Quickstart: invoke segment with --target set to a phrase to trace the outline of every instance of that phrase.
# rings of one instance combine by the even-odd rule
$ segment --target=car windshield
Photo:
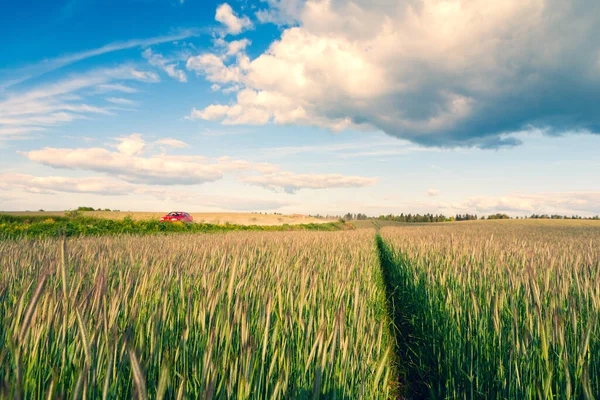
[[[171,212],[167,215],[170,216],[181,216],[181,213],[179,212]]]

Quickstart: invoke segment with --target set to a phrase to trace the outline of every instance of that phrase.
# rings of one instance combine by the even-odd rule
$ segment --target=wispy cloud
[[[170,147],[175,148],[188,148],[189,146],[188,144],[182,141],[176,139],[170,138],[163,138],[154,142],[155,145],[161,145]]]
[[[376,184],[379,179],[357,176],[350,176],[338,174],[297,174],[286,171],[280,171],[259,176],[244,177],[241,181],[261,186],[274,190],[280,189],[287,193],[292,194],[301,189],[317,189],[346,188],[370,186]]]
[[[134,101],[129,99],[124,98],[110,97],[106,99],[108,102],[119,105],[127,105],[131,106],[133,105],[137,105],[137,102]]]
[[[109,53],[139,47],[147,47],[153,45],[180,40],[199,35],[201,30],[187,30],[176,34],[143,39],[136,39],[125,41],[112,43],[93,49],[44,60],[36,64],[30,65],[17,70],[0,70],[0,87],[5,89],[9,87],[30,79],[61,68],[79,61]],[[13,77],[5,79],[2,76],[12,75]],[[20,76],[15,78],[15,73]]]
[[[108,69],[97,69],[81,74],[71,76],[54,83],[39,85],[26,91],[10,93],[2,99],[0,97],[0,133],[9,138],[18,138],[26,133],[39,131],[50,127],[80,119],[86,119],[95,114],[111,114],[111,110],[107,108],[89,104],[85,99],[93,94],[83,92],[123,80],[132,80],[144,82],[157,82],[159,79],[155,72],[138,70],[131,66],[125,65],[124,66]]]
[[[177,63],[173,60],[169,60],[164,57],[158,53],[153,53],[151,49],[147,48],[142,54],[148,61],[151,65],[165,72],[169,76],[181,82],[187,82],[187,77],[184,71],[177,67]]]
[[[122,84],[117,83],[114,83],[110,84],[101,84],[96,86],[96,92],[99,93],[117,92],[130,93],[136,93],[137,91],[136,89]]]
[[[273,147],[267,147],[260,150],[261,155],[271,158],[283,158],[295,155],[304,154],[322,154],[341,159],[348,159],[362,157],[397,156],[421,152],[432,152],[469,151],[464,149],[445,149],[425,147],[413,144],[407,141],[386,137],[380,137],[372,138],[368,135],[366,138],[338,143],[319,145],[305,145]]]

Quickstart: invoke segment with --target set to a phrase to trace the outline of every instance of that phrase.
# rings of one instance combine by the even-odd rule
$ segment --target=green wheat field
[[[158,235],[85,236],[66,238],[7,238],[0,241],[0,397],[29,399],[92,398],[191,399],[195,398],[244,399],[326,398],[347,399],[591,399],[600,397],[600,223],[593,221],[480,221],[387,227],[329,232],[305,231],[277,232],[256,231]]]

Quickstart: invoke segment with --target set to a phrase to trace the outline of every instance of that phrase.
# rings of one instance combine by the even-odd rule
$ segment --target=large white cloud
[[[374,1],[310,0],[303,3],[289,2],[299,24],[283,31],[281,39],[272,43],[267,51],[251,61],[238,57],[238,61],[227,64],[221,59],[203,63],[188,60],[188,67],[204,73],[213,82],[242,84],[243,88],[233,104],[227,104],[227,112],[217,114],[200,110],[191,117],[222,120],[232,124],[263,124],[267,122],[316,125],[338,130],[348,128],[378,130],[422,144],[440,146],[473,145],[481,147],[497,147],[519,144],[518,140],[505,134],[533,126],[555,133],[577,130],[600,131],[600,116],[592,105],[600,102],[600,46],[599,3],[594,0],[449,0]],[[284,1],[268,1],[279,11]],[[262,98],[278,100],[274,101],[256,101]],[[208,60],[210,55],[204,54],[201,59]]]

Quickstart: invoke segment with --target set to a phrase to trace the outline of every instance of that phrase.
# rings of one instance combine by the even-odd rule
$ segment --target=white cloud
[[[219,120],[226,116],[230,108],[229,106],[223,105],[212,105],[207,107],[203,110],[199,110],[193,109],[189,118],[192,119]]]
[[[548,127],[554,130],[600,130],[600,117],[590,104],[590,98],[600,102],[600,73],[597,68],[598,41],[592,39],[599,34],[594,13],[582,11],[595,7],[592,0],[509,0],[498,2],[486,0],[425,0],[404,2],[361,0],[349,1],[309,0],[305,2],[268,0],[275,11],[288,6],[299,25],[284,30],[280,40],[273,42],[265,52],[253,60],[238,58],[234,63],[226,63],[216,56],[212,63],[196,63],[196,71],[202,71],[213,82],[239,84],[243,92],[279,100],[260,104],[245,101],[247,94],[229,106],[231,114],[222,115],[225,123],[268,123],[315,125],[334,130],[353,129],[377,130],[429,146],[476,146],[487,148],[518,145],[520,140],[504,135],[528,126]],[[276,17],[262,13],[262,20]]]
[[[429,189],[426,194],[429,196],[437,196],[439,195],[439,191],[435,189]]]
[[[197,184],[219,180],[223,175],[222,169],[219,165],[209,164],[201,157],[178,157],[163,155],[155,155],[148,157],[143,157],[125,152],[114,152],[101,148],[85,148],[75,149],[45,148],[41,150],[32,151],[24,154],[31,160],[57,168],[78,169],[109,174],[129,182],[169,185],[180,184]],[[137,151],[134,149],[124,149],[130,152]]]
[[[141,154],[146,146],[146,142],[143,140],[142,135],[138,133],[134,133],[134,134],[116,139],[119,143],[116,147],[119,152],[126,155],[132,155]]]
[[[48,148],[21,153],[32,161],[56,168],[88,171],[108,175],[133,184],[168,185],[195,185],[219,180],[229,173],[237,174],[239,181],[272,189],[281,189],[289,193],[304,188],[316,189],[360,187],[376,184],[377,179],[357,176],[347,176],[339,174],[299,174],[280,170],[279,165],[263,162],[256,162],[228,157],[209,158],[200,156],[174,156],[165,154],[164,146],[179,148],[188,147],[186,143],[172,138],[164,138],[151,142],[146,142],[141,134],[135,133],[115,139],[115,151],[100,147],[84,148]],[[158,154],[152,151],[158,147],[163,151]],[[247,175],[251,173],[260,175]]]
[[[320,189],[361,187],[374,185],[379,179],[356,176],[347,176],[339,174],[297,174],[285,171],[280,171],[259,176],[244,177],[240,181],[265,187],[273,190],[282,189],[287,193],[295,193],[297,190],[306,188],[311,189]]]
[[[224,94],[235,93],[241,90],[243,86],[239,85],[240,84],[237,84],[230,86],[223,89],[222,91]]]
[[[278,166],[267,163],[257,163],[225,157],[214,159],[198,156],[172,156],[164,154],[145,154],[154,147],[158,146],[185,147],[186,143],[170,138],[166,138],[149,143],[144,140],[141,134],[137,133],[117,138],[116,151],[111,151],[105,148],[47,148],[21,153],[31,160],[39,163],[57,168],[76,169],[108,174],[128,182],[164,185],[191,185],[220,180],[226,172],[243,172],[247,171],[270,172],[277,170]]]
[[[170,138],[163,138],[154,142],[155,145],[161,145],[168,146],[174,148],[188,148],[189,146],[188,144],[182,141],[176,139]]]
[[[11,137],[42,130],[49,127],[70,122],[79,119],[86,119],[95,114],[111,114],[110,109],[87,104],[83,98],[85,96],[90,96],[89,91],[107,85],[112,85],[114,81],[133,80],[145,82],[156,82],[160,79],[154,72],[138,70],[130,66],[122,66],[116,68],[95,70],[82,74],[71,76],[55,83],[39,85],[26,91],[10,93],[0,100],[0,131],[9,132]]]
[[[250,89],[243,89],[237,93],[237,102],[233,105],[222,105],[218,104],[210,105],[201,110],[193,109],[189,117],[191,119],[201,119],[219,121],[229,125],[247,124],[254,125],[263,125],[271,121],[280,124],[318,124],[334,131],[340,131],[352,127],[357,128],[349,118],[329,119],[310,115],[304,107],[293,99],[285,96],[278,92],[264,91],[257,91]]]
[[[247,16],[238,17],[234,12],[230,5],[225,3],[218,7],[216,11],[215,20],[221,23],[227,27],[227,33],[236,35],[240,33],[245,30],[251,29],[253,25]]]
[[[165,59],[162,55],[157,53],[153,53],[151,49],[147,48],[142,54],[148,61],[151,65],[160,69],[165,72],[169,76],[181,82],[187,82],[187,77],[184,71],[178,68],[175,62]]]
[[[226,48],[226,55],[229,56],[233,56],[244,51],[251,43],[251,41],[247,39],[240,39],[242,40],[233,41],[226,43],[225,42]]]
[[[122,84],[114,83],[112,84],[101,84],[96,86],[96,92],[99,93],[104,93],[118,91],[126,93],[133,93],[137,92],[137,90],[128,86]]]
[[[151,71],[141,71],[131,68],[130,71],[132,78],[132,79],[136,79],[145,82],[159,82],[160,80],[158,76],[155,72]]]
[[[296,43],[290,49],[276,41],[266,53],[251,62],[244,53],[238,53],[236,62],[226,65],[222,58],[210,53],[190,58],[187,65],[189,69],[205,74],[209,81],[223,83],[241,83],[248,87],[237,94],[237,103],[229,108],[229,112],[219,117],[214,117],[213,107],[191,117],[217,120],[221,119],[228,124],[264,124],[270,121],[280,124],[295,124],[318,125],[337,131],[353,127],[360,129],[349,117],[326,117],[313,113],[311,102],[327,98],[332,90],[336,92],[335,86],[344,86],[344,93],[340,93],[332,102],[347,102],[346,97],[357,98],[374,95],[385,90],[386,84],[383,73],[376,67],[363,62],[348,50],[348,42],[334,42],[322,40],[315,36],[307,38],[301,37],[299,27],[285,32],[283,41],[286,37],[293,36]],[[323,79],[328,79],[333,82],[327,82],[305,77],[307,71],[314,71]],[[321,58],[323,51],[334,55],[334,60],[325,60]],[[250,89],[258,86],[260,90]]]
[[[226,66],[222,58],[212,53],[207,53],[192,57],[187,60],[186,67],[189,71],[194,71],[198,74],[204,74],[207,80],[217,83],[227,83],[238,82],[241,80],[245,66],[246,66],[245,61],[247,57],[242,55],[238,55],[238,63],[234,65]]]
[[[106,99],[108,102],[119,105],[129,105],[129,106],[138,104],[134,101],[129,99],[113,97],[111,97]]]

